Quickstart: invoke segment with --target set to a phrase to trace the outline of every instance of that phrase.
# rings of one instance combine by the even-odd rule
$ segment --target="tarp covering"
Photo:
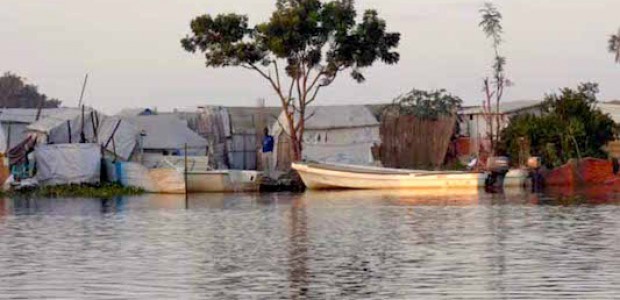
[[[55,144],[53,145],[40,145],[35,150],[35,157],[37,164],[37,171],[36,178],[41,184],[46,185],[75,184],[89,183],[93,184],[98,183],[100,179],[101,161],[101,153],[97,144]]]
[[[380,124],[370,110],[364,106],[321,106],[308,108],[303,139],[303,159],[311,161],[365,165],[370,165],[374,164],[371,148],[375,144],[380,142],[379,129]],[[290,151],[290,140],[288,136],[288,129],[285,115],[281,114],[278,122],[273,124],[271,132],[275,139],[274,158],[272,168],[283,171],[288,170],[291,162]]]
[[[4,154],[8,151],[7,138],[3,129],[0,126],[0,153]]]
[[[140,133],[137,127],[133,123],[123,120],[119,117],[107,117],[100,123],[98,135],[98,143],[105,147],[107,143],[106,150],[111,153],[115,153],[117,157],[123,160],[128,160],[136,147],[138,138]]]
[[[146,151],[150,149],[157,150],[164,149],[166,150],[183,149],[185,144],[191,149],[200,149],[205,151],[208,144],[206,140],[193,131],[187,126],[187,122],[180,119],[173,115],[152,115],[148,116],[139,116],[127,119],[134,123],[139,130],[144,131],[146,135],[143,139],[143,147]]]
[[[86,141],[91,142],[96,142],[95,135],[95,128],[99,119],[104,117],[90,108],[79,109],[81,108],[66,108],[52,113],[37,121],[27,126],[27,131],[45,137],[45,139],[41,138],[39,142],[56,144],[75,143],[80,142],[82,127]]]

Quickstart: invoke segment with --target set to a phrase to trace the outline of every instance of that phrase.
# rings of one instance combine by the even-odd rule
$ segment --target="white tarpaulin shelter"
[[[41,119],[27,126],[27,130],[29,131],[46,137],[46,142],[55,144],[72,143],[79,142],[83,124],[85,138],[86,137],[89,141],[93,139],[94,133],[92,122],[92,109],[88,108],[84,108],[84,120],[82,120],[82,110],[78,108],[68,109],[60,110]]]
[[[16,146],[26,139],[28,135],[28,131],[27,127],[31,124],[36,122],[37,116],[39,112],[37,108],[5,108],[0,110],[0,123],[5,133],[5,137],[9,144],[9,149],[10,149]],[[45,108],[40,111],[40,120],[44,119],[50,116],[59,114],[65,111],[72,111],[79,110],[76,108]]]
[[[365,105],[352,106],[323,106],[309,107],[306,114],[305,130],[303,138],[303,159],[322,162],[342,163],[362,165],[371,165],[373,161],[371,149],[374,144],[380,142],[379,128],[380,124],[372,113]],[[282,114],[278,122],[274,124],[271,132],[275,139],[274,154],[276,158],[274,161],[276,170],[284,170],[290,168],[288,128],[281,128],[280,124],[286,126],[286,117]]]
[[[0,153],[4,154],[8,151],[7,138],[1,126],[0,128]]]
[[[107,143],[106,150],[110,153],[115,153],[117,158],[124,160],[129,160],[138,142],[139,135],[140,133],[137,127],[132,123],[119,117],[105,117],[98,128],[98,143],[105,147]]]
[[[205,155],[208,142],[203,138],[188,127],[187,122],[173,115],[145,115],[126,119],[133,123],[137,128],[145,133],[142,143],[142,146],[145,151],[168,151],[183,150],[185,144],[187,144],[189,155]]]
[[[55,144],[51,145],[39,145],[35,150],[35,157],[37,164],[37,173],[36,178],[41,184],[46,185],[76,184],[89,183],[94,184],[100,182],[101,158],[101,153],[97,144]]]

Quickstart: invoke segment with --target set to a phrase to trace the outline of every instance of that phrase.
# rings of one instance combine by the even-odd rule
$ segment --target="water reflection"
[[[0,199],[0,298],[41,298],[144,299],[162,298],[209,299],[410,299],[414,297],[494,299],[501,298],[549,298],[576,299],[613,297],[618,291],[620,238],[619,199],[617,191],[607,189],[551,190],[543,194],[532,194],[519,190],[508,190],[500,194],[486,194],[479,191],[366,191],[310,192],[303,194],[213,194],[184,196],[180,195],[150,195],[104,199]]]

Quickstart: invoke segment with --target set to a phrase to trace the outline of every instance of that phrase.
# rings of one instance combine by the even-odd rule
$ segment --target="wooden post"
[[[7,142],[7,154],[11,148],[11,126],[12,122],[9,122],[8,125]]]
[[[67,120],[66,122],[68,130],[68,143],[71,144],[72,142],[72,138],[71,125],[70,120]],[[49,142],[49,136],[48,138],[48,144]]]
[[[88,72],[85,76],[83,83],[83,84],[80,95],[78,103],[78,107],[82,106],[84,93],[85,91],[86,86],[88,79]]]
[[[185,188],[186,199],[187,201],[187,196],[188,188],[187,190],[188,174],[188,165],[187,148],[187,143],[185,143],[184,148],[184,172]]]

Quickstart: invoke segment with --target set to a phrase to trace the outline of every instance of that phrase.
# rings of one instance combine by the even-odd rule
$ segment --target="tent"
[[[37,171],[36,178],[38,182],[44,185],[79,184],[87,183],[94,184],[98,183],[100,179],[101,161],[101,155],[98,144],[56,144],[52,145],[40,145],[35,148],[35,159],[37,163]]]
[[[160,163],[162,156],[171,155],[182,155],[185,147],[187,144],[187,156],[205,156],[207,152],[207,148],[208,142],[188,127],[187,122],[173,115],[146,115],[122,119],[135,125],[137,129],[141,132],[140,141],[143,154],[140,161],[148,167],[155,167]]]
[[[305,131],[303,137],[303,159],[314,161],[365,165],[370,165],[374,163],[371,150],[372,146],[380,141],[379,130],[380,125],[376,118],[366,106],[359,105],[355,106],[323,106],[309,107],[306,116]],[[288,135],[288,128],[282,128],[281,124],[286,127],[286,115],[281,114],[277,123],[273,124],[271,132],[275,140],[274,154],[276,159],[273,160],[274,168],[278,170],[286,170],[290,168],[291,159],[290,150],[290,139]]]

